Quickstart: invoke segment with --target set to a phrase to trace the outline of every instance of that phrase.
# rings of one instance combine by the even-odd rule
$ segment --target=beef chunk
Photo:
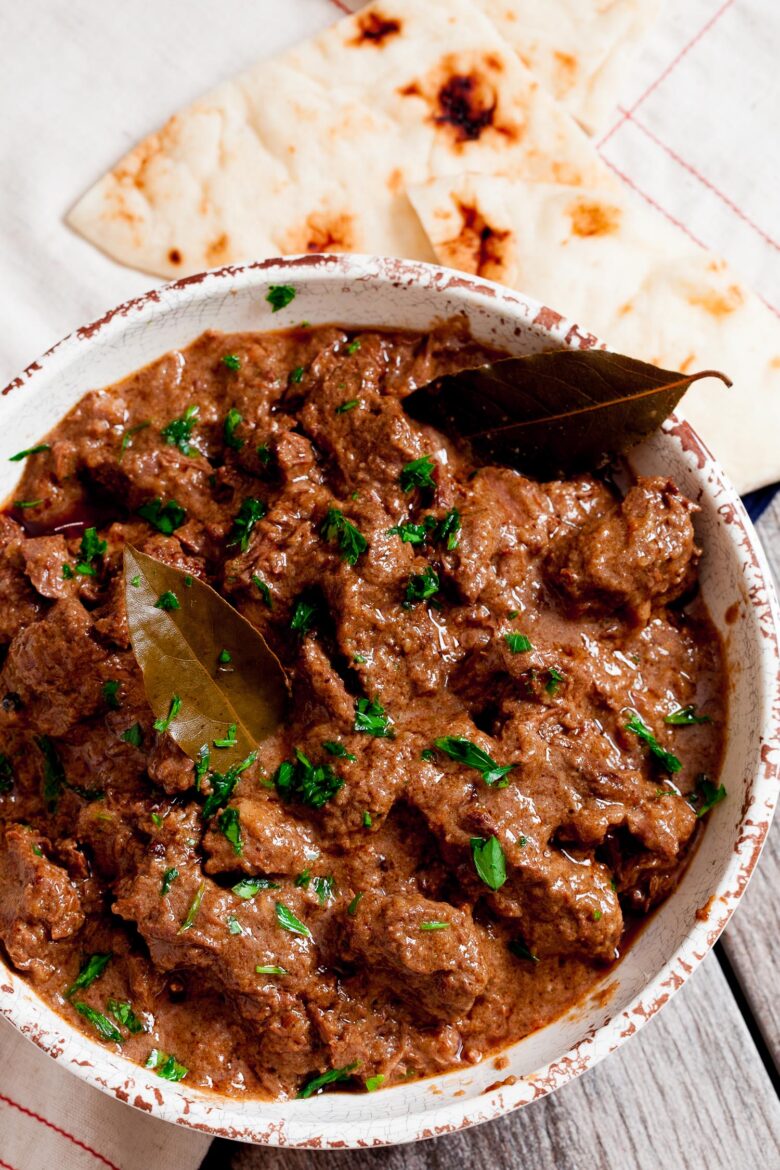
[[[367,893],[357,907],[357,911],[348,923],[345,958],[368,965],[385,986],[424,1016],[439,1020],[452,1020],[466,1014],[487,983],[488,970],[481,952],[479,937],[469,913],[457,909],[450,904],[431,901],[420,896]],[[446,929],[425,929],[425,923],[448,923]]]
[[[44,854],[45,838],[22,826],[13,826],[6,831],[0,856],[0,937],[13,963],[36,979],[45,979],[57,966],[54,943],[72,937],[82,926],[84,919],[77,889],[64,869],[48,860]]]
[[[8,516],[0,514],[0,644],[8,643],[18,631],[33,623],[41,610],[40,602],[23,571],[23,561],[19,551],[24,540],[22,529]]]
[[[670,480],[642,478],[628,493],[620,505],[590,520],[554,548],[548,563],[548,579],[577,610],[604,614],[626,609],[641,624],[647,620],[654,605],[671,601],[689,588],[698,555],[690,516],[694,508]]]

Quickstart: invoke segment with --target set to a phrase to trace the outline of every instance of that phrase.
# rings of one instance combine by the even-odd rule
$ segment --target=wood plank
[[[739,981],[750,1009],[778,1071],[780,1071],[780,999],[777,995],[778,975],[780,968],[780,907],[776,892],[780,886],[780,818],[776,817],[759,864],[743,899],[723,937],[722,945],[732,969]],[[780,495],[776,495],[756,525],[777,583],[780,579]]]
[[[328,1170],[444,1170],[464,1166],[520,1167],[527,1170],[656,1170],[664,1164],[679,1170],[732,1170],[736,1167],[780,1167],[780,1105],[715,955],[709,956],[698,973],[653,1022],[599,1066],[557,1093],[500,1121],[432,1142],[372,1151],[338,1151],[327,1154]],[[216,1142],[207,1161],[206,1170],[309,1170],[326,1164],[320,1154],[303,1151],[257,1149]]]

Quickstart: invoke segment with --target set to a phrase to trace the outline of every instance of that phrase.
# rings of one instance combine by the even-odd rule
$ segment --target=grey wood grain
[[[216,1142],[207,1164],[210,1170],[379,1170],[449,1170],[453,1167],[517,1167],[523,1170],[670,1170],[780,1170],[780,1105],[715,955],[710,955],[690,982],[652,1023],[599,1066],[562,1090],[508,1117],[467,1132],[416,1145],[369,1151],[316,1152],[262,1149]]]
[[[777,993],[780,981],[780,905],[777,895],[780,884],[780,819],[776,818],[751,883],[723,938],[723,948],[740,984],[755,1021],[774,1060],[776,1068],[780,1069],[780,997]],[[756,525],[777,583],[780,579],[780,493],[774,499]]]

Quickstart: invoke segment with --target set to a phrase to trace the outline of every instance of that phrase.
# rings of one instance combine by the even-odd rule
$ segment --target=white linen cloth
[[[0,386],[68,331],[101,315],[105,309],[148,288],[155,281],[109,260],[64,226],[63,215],[81,193],[132,145],[205,90],[251,63],[319,30],[349,8],[339,0],[190,0],[185,4],[143,0],[124,6],[97,0],[39,0],[34,4],[4,4],[0,13],[0,36],[5,49],[0,81],[0,299]],[[598,146],[606,162],[683,230],[726,257],[745,280],[780,313],[780,152],[776,143],[780,103],[780,4],[775,0],[690,0],[672,5],[642,49],[614,119]],[[205,1153],[209,1140],[137,1113],[70,1076],[6,1025],[0,1022],[0,1170],[146,1170],[156,1166],[195,1170]]]

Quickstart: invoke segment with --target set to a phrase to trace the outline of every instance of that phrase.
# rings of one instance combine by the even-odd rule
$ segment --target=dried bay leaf
[[[478,458],[515,467],[539,478],[551,478],[597,467],[647,437],[671,414],[690,384],[709,375],[731,385],[729,378],[714,370],[685,375],[671,372],[623,355],[601,350],[556,350],[496,361],[441,377],[414,391],[403,403],[411,417],[434,426],[450,436],[467,440]]]
[[[142,671],[147,698],[157,719],[167,720],[174,695],[182,701],[166,730],[192,760],[205,743],[210,749],[212,766],[221,772],[246,758],[262,740],[272,734],[284,717],[288,694],[286,678],[280,664],[258,631],[208,584],[127,546],[124,555],[124,583],[128,622],[133,651]],[[179,603],[179,608],[160,607],[157,601],[171,593]],[[223,650],[229,653],[229,668],[219,660]],[[230,747],[214,748],[214,741],[229,741]]]

